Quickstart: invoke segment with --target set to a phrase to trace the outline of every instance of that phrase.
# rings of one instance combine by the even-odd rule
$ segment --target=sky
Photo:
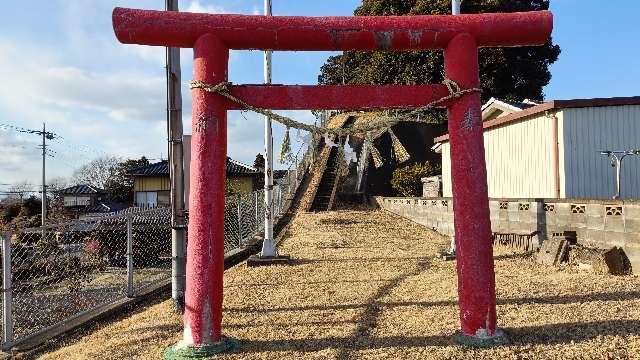
[[[2,124],[40,130],[43,123],[59,137],[49,142],[51,153],[47,158],[47,179],[69,178],[79,166],[99,156],[114,155],[126,158],[138,158],[143,155],[155,161],[167,157],[164,64],[164,48],[119,44],[113,34],[110,11],[116,6],[150,9],[163,9],[164,0],[23,0],[6,2],[0,15],[0,192],[12,184],[23,182],[38,184],[41,176],[41,150],[37,147],[41,139],[32,134],[20,133]],[[640,47],[636,46],[637,26],[640,3],[632,0],[611,2],[595,0],[551,0],[555,21],[553,39],[563,49],[560,58],[551,68],[553,78],[545,90],[546,100],[640,95],[637,85],[640,81]],[[228,156],[251,165],[257,153],[264,151],[262,118],[254,113],[233,111],[228,114]],[[285,84],[315,84],[320,67],[331,52],[275,52],[273,60],[273,82]],[[360,0],[325,0],[321,1],[273,0],[273,15],[352,15]],[[180,11],[220,13],[261,14],[263,0],[180,0]],[[231,51],[229,80],[235,83],[259,83],[263,81],[262,53],[255,51]],[[191,97],[186,83],[192,78],[192,50],[184,48],[181,52],[184,132],[190,135]],[[314,119],[309,111],[281,112],[310,123]],[[274,125],[274,148],[278,151],[283,133],[282,126]]]

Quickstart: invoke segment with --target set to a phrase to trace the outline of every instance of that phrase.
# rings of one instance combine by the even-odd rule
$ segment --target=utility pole
[[[51,132],[47,132],[45,123],[43,122],[42,130],[35,130],[18,127],[8,126],[14,129],[18,132],[37,135],[42,136],[42,142],[40,147],[42,148],[42,168],[41,191],[42,195],[41,206],[41,226],[46,226],[47,209],[46,186],[46,158],[47,154],[46,147],[47,149],[46,140],[51,140],[59,136]]]
[[[181,85],[180,48],[166,47],[166,56],[167,98],[167,118],[169,149],[169,163],[171,187],[171,217],[172,239],[172,298],[176,307],[180,312],[184,312],[185,273],[186,269],[186,234],[184,180],[184,168],[182,108]],[[178,0],[166,0],[165,6],[167,11],[179,11]]]
[[[46,226],[47,209],[46,186],[45,169],[46,171],[46,143],[47,135],[45,123],[43,121],[43,128],[41,133],[42,135],[42,188],[41,211],[41,226]]]
[[[264,119],[265,129],[265,172],[264,176],[265,210],[264,235],[263,248],[262,246],[261,257],[276,257],[277,253],[274,242],[273,225],[273,150],[272,123],[271,119],[266,115]],[[264,52],[264,84],[270,84],[272,79],[272,53],[269,49]],[[266,16],[272,16],[272,0],[264,0],[264,10]]]

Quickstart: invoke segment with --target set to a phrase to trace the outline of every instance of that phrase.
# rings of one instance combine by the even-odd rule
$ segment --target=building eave
[[[539,114],[548,111],[570,108],[600,107],[613,106],[640,105],[640,96],[632,97],[597,98],[589,99],[557,100],[544,103],[488,121],[483,122],[483,129],[489,129],[510,124],[515,122],[522,121],[531,116]],[[449,133],[433,139],[434,143],[439,142],[445,142],[449,141]]]

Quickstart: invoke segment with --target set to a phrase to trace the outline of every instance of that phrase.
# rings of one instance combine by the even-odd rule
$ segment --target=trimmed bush
[[[392,176],[391,185],[397,195],[408,197],[417,197],[422,195],[422,185],[421,178],[435,175],[441,173],[441,165],[432,165],[428,162],[417,163],[395,169]]]

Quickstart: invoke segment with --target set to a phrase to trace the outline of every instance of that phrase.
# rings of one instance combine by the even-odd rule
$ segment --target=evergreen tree
[[[330,57],[322,67],[317,81],[321,84],[414,84],[439,83],[443,81],[443,58],[442,51],[417,51],[395,52],[388,51],[358,52],[347,51],[340,55]],[[483,48],[479,50],[480,74],[483,102],[492,97],[513,101],[521,101],[526,98],[536,100],[544,100],[543,87],[548,84],[551,78],[549,66],[557,60],[560,53],[560,48],[550,40],[545,45],[534,47],[504,48]],[[363,0],[362,4],[355,10],[355,16],[410,15],[425,15],[450,14],[451,9],[450,0]],[[508,12],[545,10],[549,8],[549,0],[465,0],[462,5],[462,13]]]

